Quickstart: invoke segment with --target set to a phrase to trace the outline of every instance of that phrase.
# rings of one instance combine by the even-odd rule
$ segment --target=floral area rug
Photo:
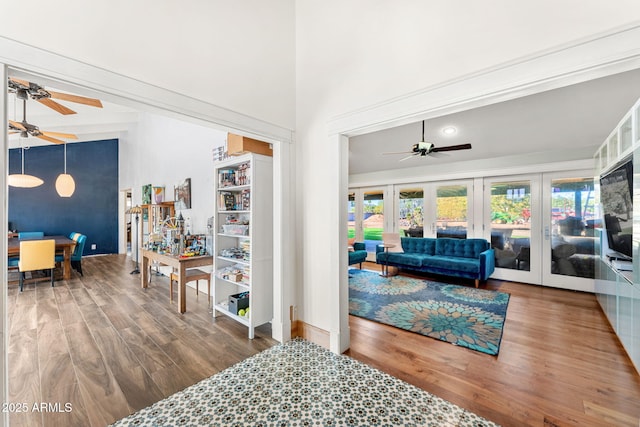
[[[286,427],[322,426],[495,427],[494,423],[449,402],[344,355],[340,355],[304,340],[296,339],[287,343],[277,345],[127,417],[112,425],[118,427],[133,426],[140,427],[173,426]]]
[[[376,273],[364,270],[350,269],[349,288],[349,304],[350,314],[417,333],[491,355],[498,355],[509,298],[508,293],[473,288],[399,276],[383,277]]]

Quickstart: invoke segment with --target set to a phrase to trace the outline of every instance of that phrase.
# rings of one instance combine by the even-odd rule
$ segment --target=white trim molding
[[[569,43],[452,80],[333,117],[329,122],[329,134],[343,134],[350,137],[480,107],[582,82],[640,68],[640,23],[635,23],[612,31]]]

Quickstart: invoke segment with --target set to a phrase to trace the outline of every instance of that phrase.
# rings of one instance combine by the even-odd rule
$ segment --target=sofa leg
[[[479,286],[479,279],[475,279],[475,288],[478,288]]]

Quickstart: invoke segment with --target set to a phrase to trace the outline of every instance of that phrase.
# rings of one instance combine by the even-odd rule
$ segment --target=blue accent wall
[[[72,231],[79,232],[87,236],[83,255],[118,253],[118,139],[99,141],[67,144],[67,173],[73,176],[76,186],[74,194],[69,198],[62,198],[56,193],[55,184],[57,176],[64,171],[64,150],[62,145],[52,145],[33,147],[25,150],[25,174],[34,175],[44,180],[44,184],[34,188],[21,188],[9,187],[8,209],[11,228],[20,231],[42,231],[47,235],[68,235]],[[21,149],[10,149],[9,154],[9,173],[21,173]],[[96,250],[91,249],[92,244],[96,244]]]

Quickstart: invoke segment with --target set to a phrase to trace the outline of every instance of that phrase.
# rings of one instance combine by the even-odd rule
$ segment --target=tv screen
[[[609,250],[613,252],[607,255],[617,258],[628,259],[632,258],[632,236],[633,214],[633,162],[629,160],[600,177],[600,197],[604,218],[604,222]]]

